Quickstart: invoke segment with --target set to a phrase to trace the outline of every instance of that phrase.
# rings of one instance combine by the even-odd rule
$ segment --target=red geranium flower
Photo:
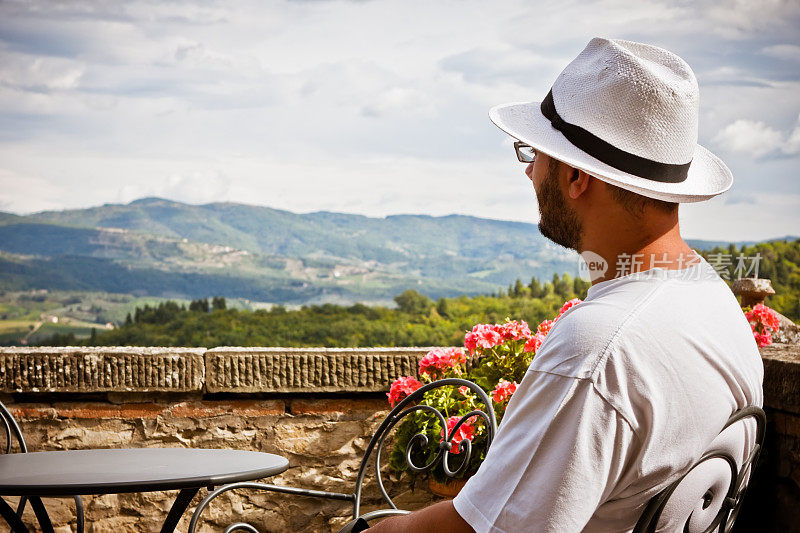
[[[492,392],[492,397],[494,401],[498,403],[502,403],[513,395],[516,390],[518,384],[515,382],[510,382],[506,380],[501,380]]]
[[[400,377],[391,384],[389,393],[387,395],[390,405],[393,407],[405,398],[421,387],[422,383],[413,377],[408,376],[406,377]]]
[[[529,339],[524,346],[523,351],[528,352],[537,352],[543,341],[546,335],[537,332],[534,336]]]
[[[466,355],[461,348],[451,347],[453,348],[438,348],[430,351],[419,361],[419,373],[432,376],[444,371],[455,366],[466,362]]]
[[[468,421],[465,421],[459,428],[453,436],[451,443],[451,448],[450,453],[455,454],[461,453],[459,451],[458,444],[465,439],[472,441],[474,437],[475,429]],[[447,419],[447,434],[449,435],[452,430],[461,418],[460,416],[452,416]],[[441,437],[445,439],[445,431],[441,430]]]
[[[500,326],[489,324],[477,324],[471,331],[466,334],[465,339],[465,347],[473,354],[477,348],[490,349],[503,343],[505,339],[503,334],[498,330]]]
[[[750,324],[756,341],[759,347],[767,346],[772,343],[772,333],[776,332],[780,326],[779,318],[776,312],[770,308],[762,304],[757,304],[749,311],[744,314]]]

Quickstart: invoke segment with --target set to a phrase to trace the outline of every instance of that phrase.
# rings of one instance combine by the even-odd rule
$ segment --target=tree
[[[223,297],[214,297],[212,300],[212,309],[216,311],[219,310],[225,310],[226,308],[226,299]]]
[[[449,305],[447,299],[441,297],[437,302],[436,308],[437,312],[441,317],[445,318],[449,318]]]
[[[412,289],[408,289],[393,299],[401,312],[420,315],[427,314],[434,305],[432,301],[427,297]]]
[[[510,290],[510,295],[516,298],[522,297],[525,295],[526,291],[525,287],[519,278],[518,278],[513,286]]]
[[[533,298],[541,298],[545,296],[547,292],[540,282],[533,276],[529,285],[530,296]]]
[[[207,298],[202,299],[194,300],[190,303],[189,310],[193,312],[197,312],[208,313],[210,308],[209,303]]]
[[[564,299],[568,299],[572,294],[572,279],[570,275],[565,273],[560,280],[558,274],[554,274],[553,279],[553,289],[555,294]]]

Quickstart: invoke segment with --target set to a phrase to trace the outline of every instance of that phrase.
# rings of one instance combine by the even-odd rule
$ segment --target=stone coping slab
[[[183,392],[202,391],[205,381],[204,348],[113,347],[17,347],[11,348],[0,348],[0,392]]]
[[[415,375],[419,360],[432,348],[275,348],[221,347],[208,350],[203,348],[132,347],[4,347],[0,349],[0,393],[66,392],[71,393],[109,392],[120,393],[165,392],[238,393],[350,393],[387,391],[391,382],[399,376]],[[761,349],[765,369],[764,390],[766,407],[800,414],[800,344],[776,344]]]
[[[397,377],[416,374],[419,360],[432,348],[262,348],[221,347],[209,350],[205,353],[206,371],[206,391],[211,392],[221,392],[232,391],[245,393],[262,392],[376,392],[388,390],[389,386]]]

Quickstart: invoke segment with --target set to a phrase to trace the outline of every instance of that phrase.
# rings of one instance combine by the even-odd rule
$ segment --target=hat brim
[[[493,107],[489,112],[489,116],[493,123],[509,135],[554,158],[564,162],[604,181],[642,195],[670,202],[695,202],[707,200],[728,190],[733,182],[732,174],[725,164],[709,150],[697,144],[686,180],[679,183],[665,183],[644,178],[621,171],[599,160],[573,145],[559,130],[555,129],[541,111],[539,102],[503,104]]]

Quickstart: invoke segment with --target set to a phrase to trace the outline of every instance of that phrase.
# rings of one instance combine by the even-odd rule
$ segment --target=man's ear
[[[567,194],[572,199],[576,199],[580,196],[585,193],[589,186],[590,182],[593,178],[589,174],[582,170],[573,168],[570,168],[569,173],[570,171],[569,180],[567,186]]]

